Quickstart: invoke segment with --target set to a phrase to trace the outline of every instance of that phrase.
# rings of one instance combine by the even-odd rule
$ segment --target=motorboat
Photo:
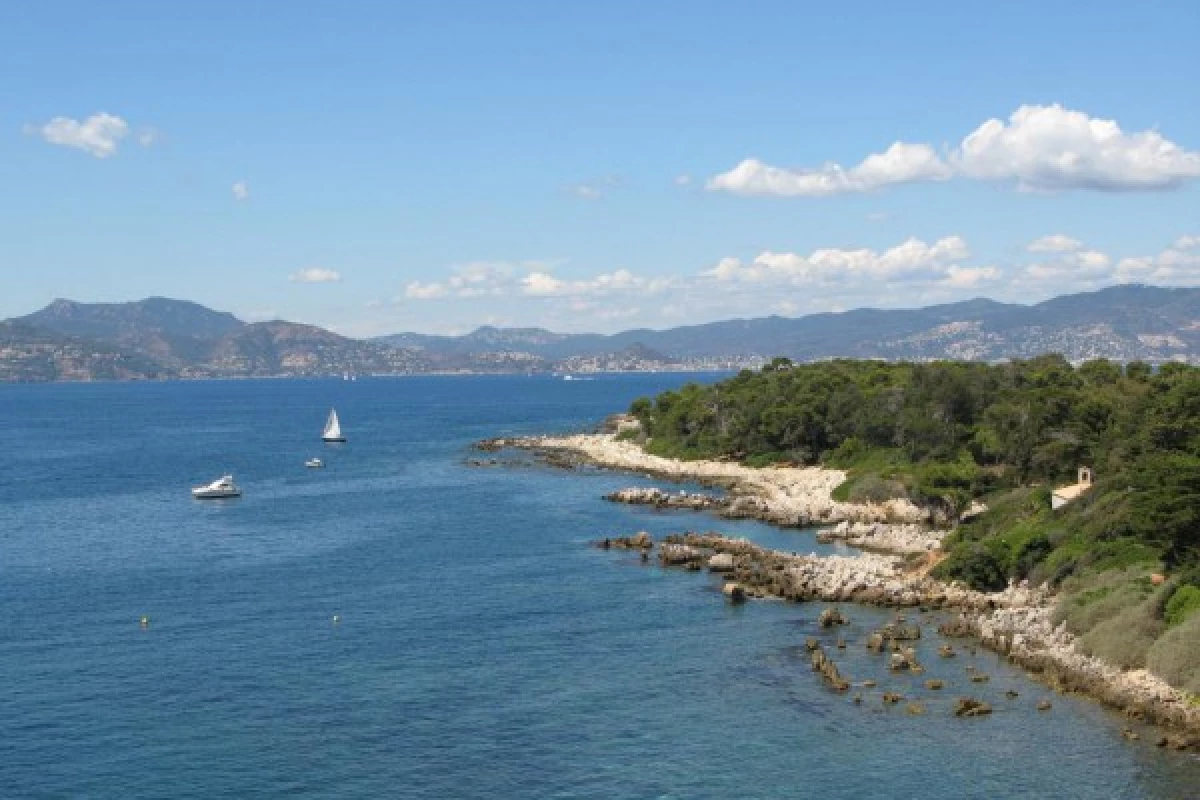
[[[323,442],[346,442],[346,438],[342,432],[336,410],[331,409],[322,435]]]
[[[325,466],[323,461],[319,458],[310,458],[305,462],[305,466],[309,468],[322,468]]]
[[[232,475],[225,475],[205,486],[196,487],[191,490],[193,497],[199,499],[209,499],[232,498],[241,496],[241,489],[235,484]]]

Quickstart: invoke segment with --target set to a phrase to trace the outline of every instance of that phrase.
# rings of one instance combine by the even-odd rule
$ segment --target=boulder
[[[735,604],[739,604],[744,602],[746,598],[746,592],[740,584],[732,582],[728,582],[723,585],[722,590],[723,595],[727,597],[729,601]]]
[[[835,625],[846,624],[846,618],[838,608],[827,608],[821,612],[818,618],[819,625],[824,628],[829,628]]]
[[[734,570],[734,556],[730,553],[717,553],[709,558],[707,566],[710,571],[715,572],[728,572]]]
[[[973,698],[958,698],[953,715],[963,717],[972,717],[990,714],[992,710],[989,704]]]

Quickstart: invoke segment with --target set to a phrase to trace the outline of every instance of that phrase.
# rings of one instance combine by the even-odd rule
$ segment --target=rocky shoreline
[[[923,523],[929,520],[929,514],[904,498],[878,504],[852,504],[833,500],[832,493],[846,478],[844,471],[814,467],[779,466],[752,468],[734,462],[706,460],[682,461],[647,454],[635,443],[618,439],[616,435],[599,433],[562,436],[504,437],[485,440],[476,446],[484,451],[496,451],[511,448],[534,451],[554,466],[574,466],[586,464],[639,473],[676,482],[691,482],[724,488],[727,492],[720,509],[721,515],[733,518],[753,518],[783,526],[796,527],[837,523],[843,521],[873,523]]]
[[[736,602],[749,598],[775,598],[787,601],[852,602],[899,608],[943,609],[959,612],[944,634],[970,636],[1059,690],[1083,693],[1146,723],[1168,730],[1157,742],[1160,746],[1200,751],[1200,707],[1190,697],[1145,670],[1124,671],[1082,653],[1064,626],[1053,623],[1053,595],[1041,588],[1014,587],[992,594],[934,580],[928,573],[938,554],[943,533],[928,528],[928,515],[906,500],[864,506],[839,502],[830,495],[846,476],[838,470],[779,466],[757,469],[722,461],[676,461],[647,454],[634,443],[617,440],[614,434],[580,434],[575,436],[503,438],[480,442],[480,449],[491,451],[513,448],[532,451],[555,466],[591,465],[725,488],[725,497],[641,488],[625,489],[608,496],[611,501],[708,511],[727,517],[748,517],[783,526],[829,525],[818,534],[825,540],[840,540],[865,552],[850,557],[787,554],[714,533],[675,534],[656,544],[647,534],[603,540],[602,546],[639,551],[647,563],[655,553],[661,566],[718,572],[725,582],[725,595]]]

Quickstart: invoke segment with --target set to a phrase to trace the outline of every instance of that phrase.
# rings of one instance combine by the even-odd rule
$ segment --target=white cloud
[[[674,181],[675,185],[683,187],[691,184],[692,180],[691,176],[687,174],[682,174],[675,177]]]
[[[245,201],[250,195],[248,184],[244,181],[237,181],[232,185],[231,190],[234,198],[238,201]]]
[[[441,298],[446,296],[448,292],[445,286],[439,283],[422,283],[418,281],[412,281],[406,285],[404,296],[409,299],[415,299],[424,300]]]
[[[320,268],[308,268],[289,275],[289,281],[303,283],[325,283],[338,282],[342,279],[339,272],[332,270]]]
[[[1185,235],[1178,238],[1172,247],[1177,250],[1188,250],[1200,246],[1200,236]]]
[[[940,280],[940,285],[956,288],[974,288],[984,284],[996,281],[1001,277],[1001,272],[996,266],[964,267],[952,265],[946,269],[945,277]]]
[[[1177,247],[1168,248],[1156,256],[1147,256],[1123,258],[1117,263],[1113,276],[1118,282],[1145,282],[1163,285],[1200,285],[1200,254],[1187,249],[1181,249]]]
[[[1082,242],[1071,237],[1061,234],[1053,234],[1040,237],[1029,244],[1026,249],[1030,252],[1068,252],[1076,250],[1082,247]]]
[[[140,130],[138,134],[138,143],[143,147],[148,148],[157,144],[162,138],[160,133],[156,128],[148,127]]]
[[[563,280],[542,271],[531,272],[520,281],[521,294],[532,296],[603,295],[619,292],[636,291],[647,293],[655,293],[670,287],[673,282],[667,278],[646,279],[624,269],[620,269],[610,273],[600,274],[590,279],[578,280]]]
[[[931,277],[949,275],[952,265],[970,256],[966,242],[960,236],[947,236],[930,245],[913,237],[881,253],[866,248],[850,250],[833,248],[819,249],[807,255],[765,251],[746,264],[737,258],[725,258],[701,275],[720,282],[813,284],[833,282],[848,279],[877,280],[892,280],[910,277]]]
[[[1126,134],[1114,120],[1101,119],[1054,104],[1049,106],[1021,106],[1009,118],[1008,124],[991,118],[964,139],[954,158],[956,168],[966,177],[1015,183],[1021,188],[1039,190],[1085,189],[1112,191],[1170,189],[1200,176],[1200,153],[1186,151],[1153,130]]]
[[[784,300],[777,303],[772,306],[772,310],[777,313],[785,315],[793,315],[800,309],[800,305],[790,300]]]
[[[599,198],[602,194],[601,190],[594,186],[587,184],[579,184],[571,187],[571,190],[576,196],[585,199],[594,199]]]
[[[26,132],[38,135],[49,143],[83,150],[98,158],[106,158],[116,154],[119,143],[129,132],[129,124],[121,117],[103,112],[99,112],[90,116],[81,122],[69,117],[56,117],[41,126],[26,126]]]
[[[951,170],[928,145],[896,142],[883,153],[870,155],[857,166],[847,169],[835,163],[829,163],[818,169],[790,169],[771,166],[753,158],[745,159],[730,171],[713,176],[706,184],[707,189],[746,195],[823,196],[841,193],[869,191],[893,184],[917,181],[939,181],[951,178]]]
[[[1131,133],[1123,132],[1116,121],[1098,118],[1054,104],[1048,106],[1022,105],[1007,120],[989,119],[973,131],[943,160],[930,145],[896,142],[883,153],[869,155],[858,165],[848,169],[832,162],[818,168],[794,169],[775,167],[753,158],[745,159],[731,170],[711,177],[706,185],[709,190],[751,195],[816,196],[868,191],[894,184],[946,180],[954,176],[1013,184],[1024,190],[1047,191],[1075,189],[1110,191],[1162,190],[1175,188],[1200,177],[1200,152],[1188,151],[1153,130]]]

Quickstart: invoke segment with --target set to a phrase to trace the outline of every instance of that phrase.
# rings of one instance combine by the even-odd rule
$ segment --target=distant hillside
[[[93,341],[59,334],[10,320],[0,322],[0,382],[44,382],[53,381],[154,379],[177,377],[177,372],[144,356],[115,346],[99,344]]]
[[[554,333],[543,329],[482,327],[461,337],[406,333],[369,340],[354,340],[316,327],[282,321],[248,324],[229,314],[184,301],[156,298],[127,303],[83,303],[59,299],[37,312],[5,323],[0,342],[0,380],[71,380],[194,377],[219,377],[452,372],[523,373],[661,370],[725,370],[756,366],[778,355],[800,362],[842,357],[900,360],[1005,360],[1056,352],[1075,362],[1103,356],[1115,360],[1184,361],[1200,365],[1200,289],[1125,285],[1099,291],[1063,296],[1030,307],[981,299],[908,310],[863,309],[793,318],[771,317],[726,321],[662,330],[633,330],[611,335]]]
[[[372,342],[350,339],[317,327],[281,321],[274,321],[246,325],[213,343],[204,361],[192,368],[198,374],[228,376],[326,375],[347,371],[370,374],[381,373],[426,372],[432,367],[429,361],[412,351]]]
[[[430,361],[413,350],[373,342],[350,339],[313,326],[277,321],[248,324],[225,312],[216,312],[195,303],[164,298],[149,298],[138,302],[89,304],[59,299],[40,311],[5,323],[0,333],[0,380],[85,380],[190,377],[310,376],[346,373],[385,373],[428,372],[433,368]]]
[[[167,364],[178,366],[203,358],[214,341],[243,327],[244,323],[229,313],[214,311],[195,303],[158,297],[135,302],[119,303],[80,303],[59,298],[40,311],[15,320],[30,326],[64,335],[111,343],[146,355]]]
[[[642,329],[605,336],[591,334],[561,335],[535,329],[521,329],[518,337],[505,337],[505,331],[486,327],[461,337],[422,337],[406,333],[381,339],[420,348],[432,356],[497,349],[520,349],[551,360],[618,352],[636,343],[676,359],[783,355],[800,362],[832,357],[1001,360],[1058,351],[1073,361],[1102,356],[1116,359],[1161,361],[1179,359],[1200,363],[1200,289],[1125,285],[1094,292],[1062,296],[1030,307],[981,299],[908,310],[863,309],[790,318],[775,316],[744,320],[730,320],[658,331]]]

